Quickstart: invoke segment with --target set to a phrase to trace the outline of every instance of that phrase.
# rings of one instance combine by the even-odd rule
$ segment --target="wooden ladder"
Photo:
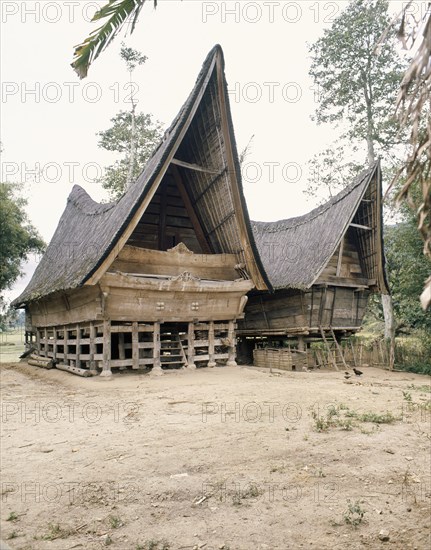
[[[328,360],[331,360],[334,368],[337,371],[339,371],[335,358],[335,355],[332,354],[331,346],[329,344],[325,335],[325,333],[321,325],[319,328],[326,349],[328,354]]]
[[[345,360],[345,358],[343,352],[343,351],[337,340],[334,332],[332,327],[330,327],[330,330],[338,352],[343,364],[346,369],[348,368],[348,366]]]
[[[186,355],[178,331],[170,330],[169,332],[161,334],[161,338],[160,343],[161,347],[160,352],[160,358],[161,366],[167,368],[179,368],[184,367],[187,363]]]

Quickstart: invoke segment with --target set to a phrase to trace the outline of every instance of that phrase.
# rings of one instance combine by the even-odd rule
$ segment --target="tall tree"
[[[318,198],[320,203],[325,202],[329,197],[333,197],[340,191],[364,168],[348,155],[352,153],[342,139],[335,143],[315,155],[309,163],[309,172],[308,185],[304,193],[313,198]]]
[[[131,132],[129,156],[129,166],[126,183],[126,188],[132,183],[136,161],[136,113],[137,101],[133,92],[131,95]],[[132,84],[132,75],[137,66],[143,65],[147,61],[148,57],[143,55],[138,51],[125,46],[123,42],[120,54],[121,58],[126,62],[128,73],[129,71],[130,84]]]
[[[402,77],[402,63],[395,49],[395,35],[388,33],[385,42],[379,42],[382,35],[391,23],[388,13],[388,2],[384,0],[351,0],[344,11],[310,48],[312,60],[310,73],[319,88],[319,103],[315,117],[318,123],[345,123],[342,129],[342,136],[352,143],[364,142],[367,147],[367,157],[370,165],[374,162],[378,153],[389,150],[395,144],[400,141],[397,122],[393,112],[393,106],[397,96],[398,86]]]
[[[27,260],[30,253],[42,253],[44,249],[45,245],[37,231],[29,221],[28,217],[25,211],[26,200],[18,196],[14,190],[15,184],[0,183],[0,224],[1,228],[0,237],[0,293],[11,287],[21,274],[22,263]]]
[[[75,47],[74,60],[71,65],[80,78],[86,78],[90,66],[98,57],[110,44],[118,34],[126,23],[130,24],[129,29],[131,35],[134,30],[140,14],[146,0],[108,0],[108,3],[101,7],[92,18],[92,22],[97,22],[104,21],[100,27],[90,33],[89,35],[82,43]],[[154,9],[156,8],[158,0],[153,0]]]
[[[396,99],[398,86],[402,76],[402,64],[395,48],[395,33],[386,32],[386,40],[380,41],[381,37],[391,25],[388,13],[388,2],[384,0],[351,0],[346,8],[319,40],[310,47],[312,62],[310,73],[320,90],[320,101],[316,114],[317,123],[328,123],[343,124],[342,137],[353,143],[362,142],[366,147],[368,164],[374,163],[378,153],[390,150],[400,139],[399,128],[393,112],[393,105]],[[390,339],[394,350],[395,326],[391,295],[382,295],[382,301],[385,317],[385,336]]]
[[[111,120],[112,126],[106,130],[99,132],[99,147],[109,151],[120,153],[121,157],[113,164],[105,168],[104,176],[99,180],[103,187],[108,190],[112,199],[118,199],[139,175],[153,151],[160,141],[162,136],[162,125],[158,120],[154,121],[151,114],[135,113],[138,102],[133,92],[130,97],[131,108],[130,112],[120,111]],[[126,46],[123,42],[120,52],[121,59],[125,61],[131,84],[133,74],[136,68],[144,64],[149,59],[138,51]]]
[[[109,191],[111,198],[117,199],[125,192],[127,180],[134,181],[139,175],[153,151],[160,141],[162,136],[162,123],[153,120],[152,115],[143,113],[134,114],[134,131],[132,112],[121,111],[111,119],[112,126],[106,130],[99,132],[99,146],[105,150],[119,153],[122,157],[113,164],[105,168],[105,173],[101,180],[102,186]],[[133,150],[134,160],[132,169],[130,145],[133,141],[134,145]]]

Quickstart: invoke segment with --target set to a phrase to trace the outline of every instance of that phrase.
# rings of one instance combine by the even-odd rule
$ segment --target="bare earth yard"
[[[97,549],[106,548],[132,550],[191,549],[358,549],[363,548],[430,549],[431,479],[429,377],[365,368],[363,377],[345,380],[343,372],[273,373],[248,367],[171,371],[160,377],[128,372],[114,375],[110,381],[99,377],[85,379],[54,370],[49,371],[21,364],[2,364],[2,498],[1,515],[2,537],[12,549]]]

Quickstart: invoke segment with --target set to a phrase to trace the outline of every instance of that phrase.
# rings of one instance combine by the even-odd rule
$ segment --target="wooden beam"
[[[209,325],[208,334],[208,352],[209,356],[208,367],[212,368],[216,366],[215,357],[215,346],[214,321],[210,321]]]
[[[124,334],[122,332],[118,334],[118,342],[119,354],[119,358],[120,360],[124,360],[125,359]]]
[[[111,334],[110,330],[111,326],[110,320],[104,320],[103,325],[103,368],[102,372],[99,376],[107,377],[112,375],[110,362],[111,360]]]
[[[196,369],[196,366],[194,362],[195,358],[194,351],[194,323],[189,321],[188,326],[188,337],[187,360],[187,368],[192,369]]]
[[[183,167],[192,170],[200,172],[208,173],[212,174],[216,174],[219,172],[216,170],[202,167],[196,164],[192,163],[185,162],[178,159],[173,158],[171,161],[171,164]]]
[[[202,249],[203,253],[207,254],[211,254],[212,252],[211,248],[207,240],[201,224],[197,216],[192,204],[187,190],[185,186],[180,173],[177,167],[173,165],[172,170],[173,176],[191,221],[197,237],[199,243]]]
[[[58,339],[57,327],[54,327],[53,332],[54,337],[53,344],[53,361],[55,362],[57,358],[57,337]]]
[[[339,277],[341,272],[342,262],[343,253],[344,245],[344,238],[342,238],[340,244],[339,248],[339,252],[336,271],[336,276]]]
[[[371,231],[372,229],[371,227],[359,224],[353,223],[353,222],[348,225],[351,227],[367,230]]]
[[[153,363],[152,374],[157,375],[162,375],[163,373],[161,366],[161,361],[160,357],[161,353],[160,328],[160,322],[155,322],[153,332]]]
[[[228,99],[226,96],[227,90],[225,89],[224,70],[223,61],[221,56],[217,56],[217,65],[216,63],[217,76],[218,94],[220,101],[221,128],[223,137],[225,141],[226,161],[230,183],[234,208],[236,215],[240,237],[241,244],[243,249],[243,256],[247,266],[247,271],[258,290],[268,290],[263,273],[261,273],[250,242],[240,191],[240,180],[241,175],[239,172],[237,180],[237,165],[233,153],[228,113]]]
[[[68,335],[67,328],[65,325],[63,328],[64,345],[63,350],[63,359],[65,363],[67,363],[68,357],[68,343],[67,345]]]
[[[133,321],[132,326],[132,369],[139,369],[139,342],[138,323]],[[125,358],[120,355],[120,360]],[[121,336],[121,333],[118,335]],[[124,339],[124,333],[123,336]],[[124,342],[123,345],[124,348]]]
[[[89,362],[90,370],[93,374],[97,374],[97,370],[96,365],[94,358],[96,354],[97,350],[96,344],[95,339],[96,341],[97,332],[95,327],[94,322],[90,322],[89,331],[89,335],[90,343],[89,347],[90,351],[90,357]]]
[[[229,342],[230,344],[228,350],[228,357],[227,366],[232,366],[237,367],[236,358],[236,344],[235,325],[235,321],[229,321],[228,336]]]

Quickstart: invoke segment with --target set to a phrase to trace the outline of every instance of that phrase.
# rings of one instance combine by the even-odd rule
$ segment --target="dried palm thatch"
[[[405,8],[402,16],[399,34],[405,48],[415,49],[415,53],[401,83],[397,104],[397,108],[402,126],[410,129],[410,148],[407,158],[395,178],[393,184],[404,178],[401,189],[397,196],[398,203],[405,201],[417,212],[418,222],[418,228],[424,238],[424,254],[431,258],[431,3],[428,4],[428,9],[425,15],[417,21],[408,9],[413,2],[409,2]],[[431,277],[425,282],[425,288],[421,298],[423,308],[427,309],[431,304]]]
[[[364,261],[364,270],[368,278],[376,280],[375,289],[383,293],[389,292],[385,276],[382,237],[381,194],[381,175],[379,161],[357,176],[352,183],[329,201],[305,215],[275,222],[251,222],[259,253],[272,286],[275,290],[288,288],[305,290],[311,287],[319,277],[338,247],[349,226],[354,221],[360,229],[365,224],[371,226],[372,230],[355,229],[357,243]]]

